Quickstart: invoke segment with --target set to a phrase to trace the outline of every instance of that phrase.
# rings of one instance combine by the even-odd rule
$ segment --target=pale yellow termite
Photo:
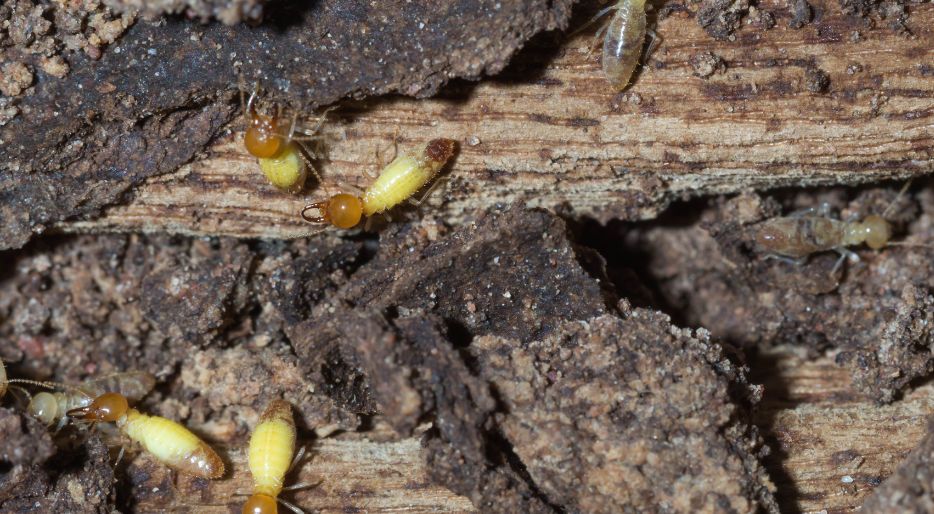
[[[126,397],[131,404],[137,402],[152,390],[156,382],[155,377],[150,373],[139,371],[131,371],[106,375],[102,377],[89,380],[74,386],[52,382],[21,379],[10,379],[8,383],[16,383],[37,386],[52,389],[52,392],[41,392],[31,396],[27,411],[49,427],[57,422],[56,430],[63,428],[68,420],[67,411],[89,406],[95,398],[107,392],[116,392]]]
[[[244,138],[244,146],[250,154],[257,158],[261,169],[269,181],[277,188],[291,192],[298,192],[303,189],[309,169],[320,182],[320,178],[310,161],[306,158],[305,153],[315,157],[313,153],[299,143],[300,140],[315,139],[314,135],[320,128],[324,119],[324,114],[314,129],[308,130],[297,125],[297,115],[293,117],[291,124],[284,123],[278,112],[269,115],[259,113],[255,105],[258,92],[257,86],[244,106],[244,116],[248,126]],[[306,134],[306,136],[298,136],[297,131]]]
[[[180,472],[207,479],[216,479],[224,475],[225,469],[223,462],[213,449],[181,424],[162,417],[143,414],[129,406],[127,400],[123,395],[110,392],[95,398],[89,406],[68,411],[68,416],[81,420],[96,422],[113,422],[123,434],[139,444],[159,461]]]
[[[299,514],[302,510],[278,497],[283,489],[285,475],[301,456],[302,452],[293,460],[296,444],[296,431],[290,404],[281,400],[275,400],[267,407],[251,437],[248,452],[248,464],[254,483],[254,491],[243,507],[242,514],[277,514],[277,501]]]
[[[455,141],[448,139],[433,139],[413,153],[400,155],[382,170],[372,185],[365,190],[361,196],[344,193],[335,195],[328,199],[307,205],[301,213],[303,219],[311,223],[326,223],[342,229],[352,228],[358,224],[364,216],[368,217],[388,210],[411,198],[417,192],[430,182],[453,155],[455,150]],[[310,210],[316,210],[322,215],[314,217],[306,215]]]

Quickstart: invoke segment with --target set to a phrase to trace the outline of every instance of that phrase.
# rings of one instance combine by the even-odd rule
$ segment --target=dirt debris
[[[836,274],[830,274],[839,257],[831,252],[814,255],[801,264],[766,258],[755,250],[753,231],[761,220],[827,202],[844,218],[863,219],[867,214],[884,212],[896,197],[894,188],[865,189],[855,195],[840,187],[817,194],[805,193],[761,197],[752,193],[717,202],[682,207],[682,212],[700,212],[686,219],[663,218],[642,228],[613,225],[599,237],[625,240],[622,250],[604,251],[611,277],[615,266],[640,270],[653,293],[645,304],[664,306],[682,325],[707,327],[714,336],[751,351],[762,345],[795,343],[818,353],[832,347],[840,349],[839,362],[852,368],[856,388],[880,402],[891,402],[911,380],[928,374],[934,357],[931,335],[923,327],[934,268],[926,248],[890,247],[878,252],[854,247],[862,262],[845,264]],[[900,199],[887,216],[895,226],[895,240],[926,241],[934,240],[934,198],[929,187],[918,187],[914,193]],[[636,286],[615,280],[622,296],[629,296]]]
[[[875,489],[873,493],[864,503],[860,511],[871,514],[896,514],[911,513],[920,514],[934,511],[934,419],[928,419],[928,434],[912,452],[908,455],[891,476]]]
[[[742,18],[748,13],[751,3],[747,0],[704,0],[699,9],[696,16],[698,24],[712,37],[719,40],[731,40],[735,38],[734,33],[740,27]]]
[[[204,23],[214,18],[229,26],[240,22],[257,23],[262,22],[266,0],[115,0],[103,0],[105,4],[116,12],[134,15],[138,14],[149,20],[153,20],[165,14],[183,14],[188,18],[197,18]]]
[[[691,56],[689,63],[693,69],[693,75],[701,78],[706,79],[717,73],[724,73],[727,68],[726,62],[719,56],[708,50],[703,52],[699,52]]]
[[[77,451],[68,455],[58,453],[46,427],[30,416],[0,408],[0,432],[3,436],[4,449],[0,454],[0,462],[13,466],[0,475],[0,512],[67,512],[97,514],[113,513],[115,496],[114,485],[114,474],[108,448],[98,435],[89,435]]]
[[[789,27],[796,29],[798,29],[810,23],[813,18],[813,9],[807,0],[791,0],[790,5],[792,17],[789,21]]]

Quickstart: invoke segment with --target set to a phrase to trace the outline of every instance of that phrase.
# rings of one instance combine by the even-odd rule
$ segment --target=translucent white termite
[[[37,386],[51,389],[53,392],[41,392],[32,396],[26,410],[48,426],[57,425],[56,430],[63,428],[69,420],[66,413],[70,410],[83,408],[89,406],[95,398],[108,392],[119,393],[133,403],[137,402],[152,390],[156,382],[155,377],[150,373],[139,371],[131,371],[111,374],[102,377],[89,380],[79,385],[70,385],[51,382],[35,381],[23,379],[11,379],[5,382]]]
[[[608,24],[600,29],[595,37],[599,38],[603,34],[602,66],[605,77],[617,90],[622,91],[629,85],[636,67],[641,56],[647,33],[646,5],[645,0],[620,0],[602,10],[588,23],[584,27],[588,26],[611,11],[616,11]]]

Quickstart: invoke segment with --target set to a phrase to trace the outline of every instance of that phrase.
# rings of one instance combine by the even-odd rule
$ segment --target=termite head
[[[349,229],[360,223],[363,213],[363,202],[361,198],[347,193],[341,193],[331,197],[330,199],[310,204],[303,209],[301,215],[304,220],[311,223],[326,223],[342,229]],[[307,215],[308,211],[317,210],[322,215],[314,217]]]
[[[252,106],[247,114],[249,124],[244,139],[244,143],[248,152],[255,157],[260,158],[271,158],[278,154],[284,145],[285,142],[280,132],[279,120],[276,116],[259,114]]]
[[[277,514],[277,500],[271,496],[265,494],[257,493],[249,497],[243,507],[242,514]]]
[[[128,401],[123,395],[116,393],[106,393],[94,399],[94,400],[89,406],[81,408],[69,410],[66,415],[78,419],[97,422],[115,422],[125,415],[129,408]]]
[[[755,242],[758,247],[759,251],[768,252],[774,252],[778,253],[788,247],[788,234],[779,224],[766,222],[756,228],[755,237]]]
[[[452,157],[455,150],[455,140],[440,138],[429,141],[425,148],[425,155],[430,159],[437,162],[444,163],[448,161]]]
[[[49,427],[55,422],[58,411],[58,402],[56,398],[52,393],[46,392],[40,392],[32,397],[27,408],[28,412]]]
[[[866,245],[873,249],[877,250],[886,246],[889,242],[892,233],[891,224],[882,217],[877,215],[869,215],[859,224],[865,238]]]

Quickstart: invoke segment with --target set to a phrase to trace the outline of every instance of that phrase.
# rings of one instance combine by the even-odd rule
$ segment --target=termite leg
[[[645,51],[642,56],[642,61],[646,62],[651,55],[655,52],[662,42],[662,38],[653,30],[647,30],[646,33],[648,37],[649,41]]]
[[[573,32],[568,36],[573,36],[581,32],[586,29],[601,18],[611,11],[619,9],[619,5],[615,3],[599,11],[596,15]],[[599,40],[599,35],[602,31],[606,29],[605,25],[598,33],[599,34],[595,37]]]
[[[365,194],[365,190],[355,185],[346,182],[340,181],[337,185],[342,189],[348,189],[353,191],[359,195],[359,196],[363,196]]]
[[[286,472],[287,473],[291,472],[299,463],[303,458],[306,452],[306,446],[301,446],[297,451],[289,467]]]
[[[775,259],[790,265],[799,266],[803,265],[806,261],[808,257],[803,257],[796,259],[789,257],[781,255],[775,254],[766,254],[763,259]]]
[[[303,510],[295,505],[281,498],[276,498],[276,501],[289,509],[296,514],[306,514]]]
[[[443,180],[440,178],[436,178],[431,186],[423,193],[419,199],[415,199],[414,197],[410,197],[407,201],[416,208],[420,207],[423,202],[430,196]]]
[[[381,170],[390,162],[394,161],[398,155],[398,137],[400,130],[398,126],[396,126],[393,133],[391,145],[393,149],[393,157],[386,162],[382,158],[380,149],[376,149],[376,153],[378,168]],[[372,178],[376,178],[379,174],[367,169],[367,174]]]

